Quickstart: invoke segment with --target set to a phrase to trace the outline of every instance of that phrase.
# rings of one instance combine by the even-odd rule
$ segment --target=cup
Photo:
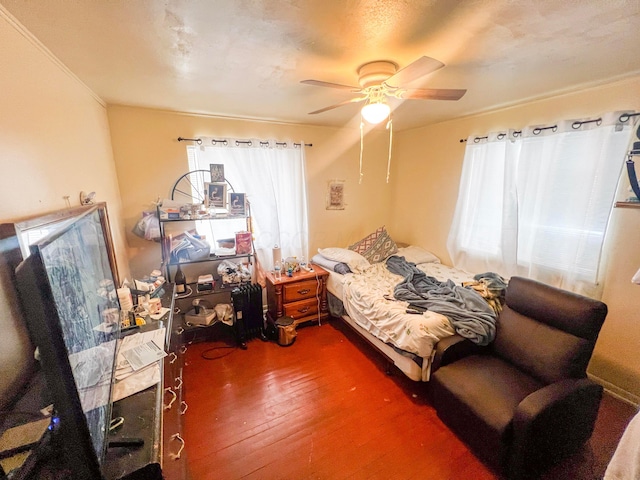
[[[148,303],[148,307],[150,315],[151,314],[158,314],[161,310],[161,300],[158,298],[151,298]]]

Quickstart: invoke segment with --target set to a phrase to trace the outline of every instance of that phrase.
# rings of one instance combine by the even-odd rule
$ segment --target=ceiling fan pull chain
[[[364,123],[361,118],[360,129],[360,149],[359,170],[359,184],[363,183],[362,182],[363,174],[362,170],[363,152],[363,135]]]
[[[390,173],[390,169],[392,150],[392,134],[393,130],[392,125],[392,121],[391,116],[389,116],[389,120],[387,123],[386,127],[389,131],[389,142],[388,161],[387,170],[386,183],[389,183]]]

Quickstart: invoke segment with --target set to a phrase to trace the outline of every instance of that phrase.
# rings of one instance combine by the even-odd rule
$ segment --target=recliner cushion
[[[507,305],[503,309],[496,323],[496,337],[492,345],[495,354],[546,383],[550,383],[567,378],[580,378],[585,376],[587,367],[594,345],[589,341],[530,318],[519,313],[512,309]]]
[[[506,292],[506,303],[512,309],[525,316],[533,318],[548,325],[595,343],[607,313],[607,305],[600,301],[596,300],[533,280],[515,276],[510,279]]]
[[[506,445],[510,444],[511,424],[516,407],[526,397],[543,386],[541,382],[497,357],[486,355],[473,355],[439,368],[432,376],[429,387],[432,403],[440,417],[467,443],[483,457],[496,466],[500,466],[504,458]]]

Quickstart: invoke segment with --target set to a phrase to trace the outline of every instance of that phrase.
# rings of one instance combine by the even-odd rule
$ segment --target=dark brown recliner
[[[512,277],[506,291],[506,304],[497,321],[495,341],[487,347],[479,347],[458,335],[438,342],[432,377],[428,386],[431,401],[441,419],[486,462],[509,478],[521,478],[536,475],[545,467],[567,455],[575,452],[591,437],[602,395],[603,388],[586,377],[586,370],[598,335],[607,313],[607,307],[604,303],[521,277]]]

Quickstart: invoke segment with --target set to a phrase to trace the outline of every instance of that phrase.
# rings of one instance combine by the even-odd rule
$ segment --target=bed
[[[478,284],[472,274],[441,264],[437,257],[420,247],[411,246],[403,248],[395,248],[390,256],[383,252],[372,264],[355,251],[339,248],[320,249],[318,254],[311,260],[330,272],[327,284],[329,309],[332,316],[342,318],[351,328],[368,342],[409,378],[415,381],[428,381],[436,343],[442,339],[457,333],[448,316],[429,310],[416,310],[408,302],[394,299],[394,290],[406,277],[391,272],[386,263],[392,255],[412,263],[420,271],[442,282],[450,280],[457,286]]]

